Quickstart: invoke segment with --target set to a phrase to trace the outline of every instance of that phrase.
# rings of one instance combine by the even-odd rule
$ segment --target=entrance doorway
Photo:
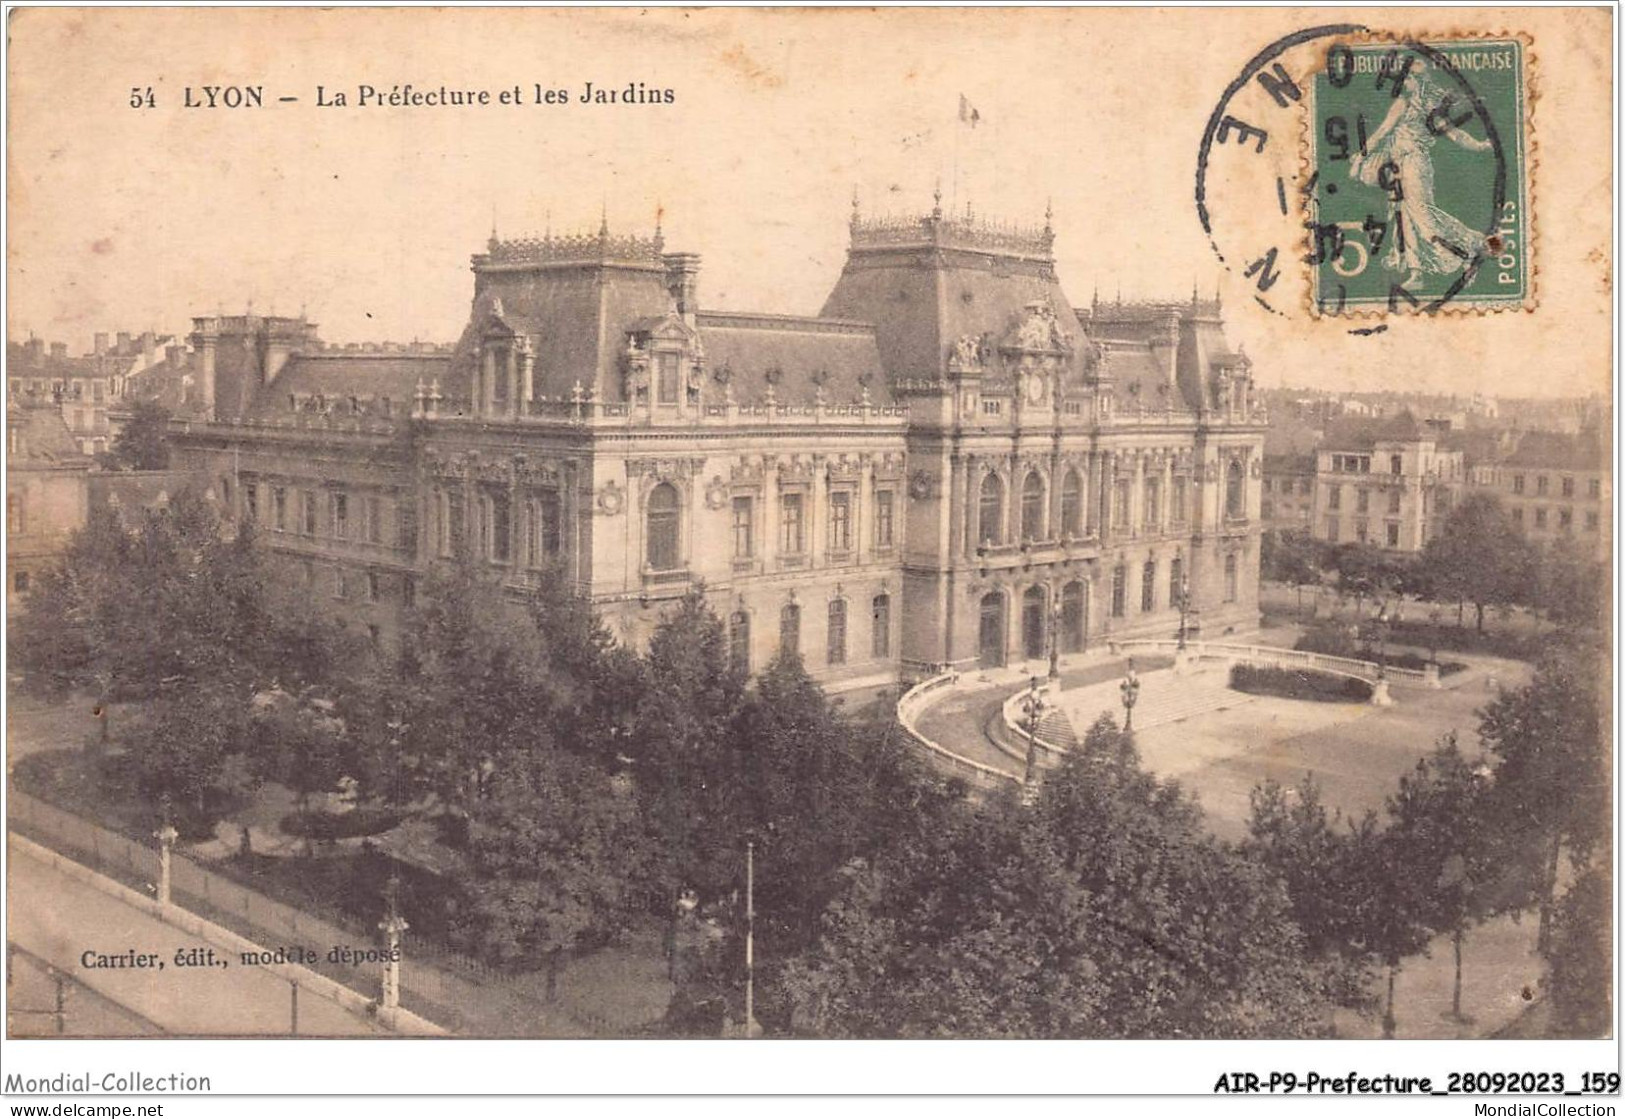
[[[980,609],[979,648],[979,665],[982,669],[1003,667],[1005,663],[1005,602],[1002,592],[993,591],[982,597]]]
[[[1041,659],[1047,656],[1046,633],[1047,596],[1045,588],[1036,585],[1028,588],[1023,597],[1022,630],[1024,656],[1030,660]]]
[[[1070,654],[1084,651],[1087,626],[1087,589],[1083,581],[1073,581],[1063,587],[1061,601],[1061,639],[1063,652]]]

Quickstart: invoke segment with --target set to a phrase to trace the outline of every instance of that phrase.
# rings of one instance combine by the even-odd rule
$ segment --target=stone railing
[[[916,724],[916,717],[940,691],[956,687],[960,677],[958,672],[950,670],[925,679],[904,693],[897,703],[897,721],[914,743],[925,751],[930,761],[942,772],[963,778],[973,786],[982,789],[996,789],[1020,782],[1011,775],[995,768],[961,756],[935,742],[920,732]]]
[[[1238,645],[1195,641],[1187,641],[1186,654],[1197,659],[1225,660],[1234,663],[1263,664],[1289,668],[1302,668],[1374,682],[1385,675],[1389,681],[1414,683],[1436,688],[1440,686],[1437,668],[1431,665],[1421,670],[1379,665],[1375,662],[1304,651],[1265,646]],[[1139,639],[1109,642],[1114,653],[1130,653],[1140,650],[1170,653],[1177,651],[1178,641],[1171,639]]]

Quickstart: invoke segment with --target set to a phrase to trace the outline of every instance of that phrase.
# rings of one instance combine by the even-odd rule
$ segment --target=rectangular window
[[[878,550],[892,547],[894,543],[894,520],[893,493],[889,490],[881,490],[875,492],[875,546]]]
[[[1400,475],[1403,471],[1403,459],[1401,454],[1394,454],[1390,456],[1390,473],[1394,475]]]
[[[1116,482],[1114,486],[1113,515],[1113,527],[1121,531],[1130,530],[1130,481],[1123,479]]]
[[[1585,514],[1585,526],[1588,531],[1598,531],[1599,527],[1599,513],[1592,511]]]
[[[549,557],[556,556],[561,549],[560,500],[557,491],[544,491],[531,503],[532,529],[532,566],[539,566]]]
[[[1168,600],[1170,605],[1178,607],[1183,589],[1183,559],[1177,556],[1170,561],[1169,574]]]
[[[1388,512],[1391,514],[1399,514],[1401,511],[1402,494],[1400,490],[1396,489],[1390,491],[1388,497]]]
[[[14,589],[17,594],[25,594],[29,591],[30,579],[28,571],[17,570],[13,576],[13,583]]]
[[[12,535],[22,535],[25,531],[24,505],[21,496],[17,494],[10,494],[8,498],[8,533]]]
[[[1335,517],[1328,517],[1326,523],[1327,528],[1326,535],[1328,542],[1335,543],[1339,542],[1340,536],[1340,527],[1339,518]]]
[[[748,496],[739,496],[732,499],[733,553],[735,559],[748,559],[754,555],[754,500]]]
[[[1521,507],[1512,509],[1511,513],[1513,523],[1521,528],[1524,522],[1524,510]]]
[[[317,532],[317,499],[314,491],[304,490],[300,492],[301,502],[302,524],[302,534],[308,536],[315,536]]]
[[[368,602],[376,602],[380,600],[380,575],[375,571],[369,571],[366,575],[366,598]]]
[[[1355,523],[1355,535],[1358,542],[1363,544],[1368,542],[1369,534],[1368,521],[1361,519]]]
[[[1119,565],[1113,570],[1111,596],[1111,613],[1114,618],[1121,618],[1125,616],[1126,610],[1126,567]]]
[[[984,415],[995,416],[1002,414],[1002,401],[995,399],[984,399],[982,402],[982,410]]]
[[[1547,527],[1547,510],[1544,508],[1537,508],[1535,512],[1535,527],[1543,529]]]
[[[368,543],[377,544],[382,542],[382,504],[380,499],[373,495],[368,495],[363,498],[363,513],[365,538]]]
[[[1573,521],[1573,514],[1571,509],[1564,508],[1559,511],[1559,527],[1565,532],[1571,530]]]
[[[345,540],[348,535],[348,502],[347,495],[342,493],[331,493],[329,497],[331,535],[336,539]]]
[[[890,600],[888,595],[883,594],[875,597],[872,603],[872,654],[875,659],[884,659],[889,657],[890,641]]]
[[[834,553],[848,553],[851,549],[851,494],[843,492],[830,494],[830,550]]]
[[[1173,480],[1173,485],[1171,497],[1171,507],[1172,521],[1176,524],[1183,524],[1186,520],[1186,503],[1187,483],[1184,476],[1176,476]]]
[[[499,491],[488,495],[489,552],[491,560],[501,563],[508,563],[511,553],[511,504],[509,494]]]
[[[417,523],[416,508],[410,501],[398,500],[393,503],[395,527],[396,548],[410,553],[416,550],[417,542]]]
[[[273,488],[273,526],[276,531],[286,531],[287,525],[287,491],[285,487],[278,486]]]
[[[1513,475],[1512,482],[1513,493],[1521,495],[1525,492],[1525,476],[1521,474]]]
[[[1566,498],[1573,498],[1575,490],[1573,477],[1563,477],[1561,480],[1561,495]]]
[[[1328,495],[1327,508],[1333,510],[1339,510],[1341,507],[1341,494],[1342,486],[1335,484],[1331,484],[1328,489]]]
[[[416,578],[409,574],[404,577],[402,587],[403,604],[408,607],[414,607],[416,603]]]
[[[827,663],[831,665],[843,665],[846,661],[846,602],[840,598],[830,602],[828,608],[827,647]]]
[[[1545,475],[1539,475],[1536,479],[1536,490],[1537,496],[1547,496],[1549,488],[1549,478]]]
[[[334,570],[333,594],[336,598],[343,599],[348,598],[348,582],[346,569],[337,566]]]
[[[804,553],[805,543],[803,512],[803,495],[799,493],[781,494],[781,552],[786,555],[798,556]]]
[[[663,404],[676,404],[678,399],[678,377],[679,355],[672,353],[659,353],[657,357],[657,402]]]
[[[1590,479],[1588,482],[1588,497],[1592,499],[1599,499],[1601,495],[1600,479]]]
[[[1369,512],[1369,491],[1363,487],[1356,490],[1356,513],[1365,513]]]
[[[1141,595],[1141,611],[1147,613],[1152,612],[1155,607],[1156,564],[1153,560],[1144,564],[1142,576]]]
[[[1390,523],[1386,525],[1386,533],[1387,545],[1390,549],[1399,547],[1400,527],[1398,524]]]
[[[248,483],[243,488],[246,519],[255,523],[258,519],[258,484]]]
[[[1153,477],[1146,480],[1144,495],[1144,522],[1148,530],[1156,531],[1161,525],[1161,479]]]

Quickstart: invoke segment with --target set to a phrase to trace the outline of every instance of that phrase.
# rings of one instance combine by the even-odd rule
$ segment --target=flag
[[[981,118],[979,112],[962,93],[959,98],[959,119],[974,128],[978,125]]]

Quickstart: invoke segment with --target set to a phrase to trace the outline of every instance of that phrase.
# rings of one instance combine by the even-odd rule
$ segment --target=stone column
[[[486,416],[491,413],[494,390],[495,364],[495,352],[488,346],[484,346],[479,376],[477,376],[473,404],[475,415]]]
[[[521,414],[529,414],[529,405],[534,399],[534,379],[535,351],[528,336],[522,339],[523,344],[520,354],[520,362],[522,385],[522,405],[520,409]]]
[[[516,416],[519,411],[519,386],[518,351],[519,341],[517,337],[507,350],[505,375],[506,379],[506,414],[511,417]]]

